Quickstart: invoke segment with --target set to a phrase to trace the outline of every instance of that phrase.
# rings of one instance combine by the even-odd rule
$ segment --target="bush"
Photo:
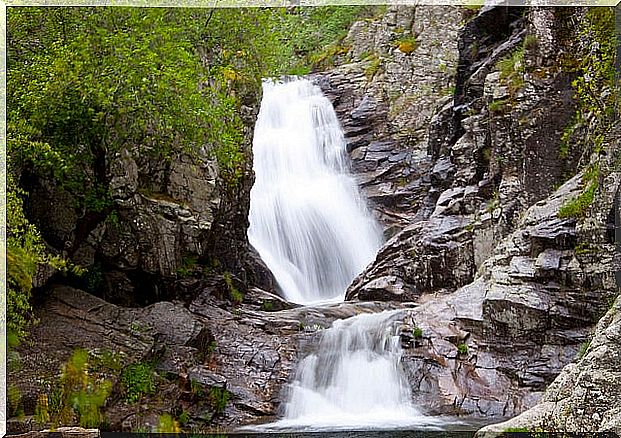
[[[402,53],[409,54],[413,52],[418,46],[418,42],[416,40],[413,36],[410,36],[399,39],[395,41],[395,45]]]
[[[590,340],[581,344],[580,348],[578,352],[577,357],[579,360],[583,358],[586,354],[590,346],[591,341]]]
[[[125,370],[121,376],[121,381],[125,395],[125,400],[130,403],[134,403],[146,395],[153,394],[155,391],[155,386],[154,373],[152,365],[144,363],[137,363],[131,365]]]
[[[223,275],[224,280],[228,290],[229,295],[234,304],[238,304],[242,303],[244,297],[243,293],[238,290],[235,286],[233,282],[232,276],[230,272],[226,271]]]
[[[228,390],[224,388],[214,386],[210,388],[209,393],[209,400],[212,407],[217,415],[223,413],[230,398],[230,394]]]
[[[586,171],[582,179],[582,183],[585,187],[580,194],[564,203],[559,209],[558,216],[560,218],[580,218],[584,216],[592,203],[599,186],[599,164],[594,164]]]
[[[38,421],[43,421],[49,417],[54,425],[73,425],[76,419],[80,426],[88,428],[99,427],[105,420],[101,411],[111,393],[112,385],[109,381],[98,382],[89,376],[88,369],[89,353],[82,349],[77,349],[63,368],[63,372],[59,384],[55,387],[50,396],[40,397],[37,406]]]
[[[381,65],[381,60],[377,54],[373,53],[366,58],[367,62],[368,60],[368,64],[365,70],[365,75],[368,80],[372,79],[379,69]]]
[[[35,321],[31,316],[30,298],[33,285],[33,279],[39,265],[48,265],[63,271],[69,269],[69,265],[61,258],[52,256],[47,253],[41,237],[36,227],[28,221],[24,213],[23,204],[23,198],[27,194],[16,185],[10,170],[7,174],[6,214],[7,218],[6,255],[7,269],[7,294],[6,311],[7,317],[6,326],[7,334],[12,340],[9,349],[19,344],[26,335],[29,325]],[[72,270],[76,273],[82,273],[79,268],[73,266]]]
[[[457,347],[458,353],[461,355],[465,355],[468,353],[469,349],[468,350],[468,345],[464,343],[460,343]]]
[[[171,415],[167,414],[162,414],[158,419],[157,432],[165,434],[172,434],[172,433],[176,434],[181,432],[179,424]]]

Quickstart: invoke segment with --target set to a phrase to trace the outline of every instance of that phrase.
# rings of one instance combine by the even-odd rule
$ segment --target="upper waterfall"
[[[354,179],[348,172],[346,145],[342,130],[331,103],[322,93],[319,87],[304,78],[282,82],[265,81],[263,85],[263,97],[255,129],[253,144],[255,181],[251,193],[248,238],[273,274],[287,300],[302,304],[343,300],[346,289],[350,283],[373,259],[382,242],[381,230],[366,207]]]

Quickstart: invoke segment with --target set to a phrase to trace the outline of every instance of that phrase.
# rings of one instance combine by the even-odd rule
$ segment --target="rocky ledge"
[[[230,310],[225,310],[229,305],[216,297],[213,290],[205,290],[188,305],[178,302],[159,302],[143,308],[126,308],[114,305],[78,289],[57,285],[37,311],[38,322],[30,343],[22,345],[18,350],[22,364],[29,364],[20,371],[20,378],[14,381],[21,393],[26,421],[9,421],[9,432],[18,433],[41,427],[33,419],[38,399],[42,394],[51,395],[60,377],[61,370],[76,348],[84,348],[91,354],[91,373],[99,380],[107,379],[113,383],[113,392],[105,407],[105,414],[111,430],[129,432],[138,430],[155,431],[161,414],[186,412],[188,417],[184,429],[206,432],[215,426],[228,429],[244,424],[274,419],[282,401],[281,392],[294,372],[300,349],[312,348],[314,337],[335,320],[350,317],[360,313],[380,311],[389,307],[388,303],[346,303],[322,307],[300,307],[288,305],[272,295],[256,289],[247,295],[242,303]],[[148,364],[154,368],[155,389],[138,403],[128,401],[122,381],[123,370],[133,364]],[[211,395],[224,390],[228,395],[222,406]],[[111,367],[105,357],[117,360],[117,366]],[[277,303],[290,308],[276,311]]]

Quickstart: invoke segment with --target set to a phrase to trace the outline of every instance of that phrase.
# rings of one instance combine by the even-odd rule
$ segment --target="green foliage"
[[[184,425],[188,423],[190,419],[190,415],[186,410],[182,411],[178,418],[179,424],[183,426]]]
[[[331,44],[309,55],[309,59],[311,66],[312,70],[325,70],[329,68],[334,66],[335,61],[338,56],[346,54],[349,50],[349,47],[343,46],[339,44]]]
[[[196,155],[206,147],[218,160],[220,173],[227,184],[236,185],[245,170],[245,156],[242,150],[243,126],[238,111],[241,99],[258,89],[262,77],[280,74],[287,70],[291,62],[291,48],[286,45],[282,25],[288,15],[284,9],[236,9],[95,8],[10,8],[7,19],[10,53],[7,102],[11,110],[8,115],[9,140],[16,144],[10,157],[18,166],[29,166],[51,175],[75,196],[86,211],[105,213],[113,206],[105,183],[105,158],[112,152],[128,147],[164,159],[179,151]]]
[[[92,389],[86,388],[80,391],[74,396],[73,401],[79,420],[80,427],[91,428],[99,427],[102,423],[104,419],[100,411],[104,405],[111,391],[112,386],[110,382],[105,381]]]
[[[584,191],[576,197],[563,204],[559,210],[558,217],[561,218],[567,218],[571,217],[578,218],[584,216],[588,208],[592,203],[599,184],[596,182],[591,182]]]
[[[7,387],[7,403],[8,401],[7,409],[7,413],[9,417],[16,417],[20,418],[24,416],[22,404],[22,395],[20,390],[15,385],[9,384]]]
[[[580,242],[575,246],[574,250],[576,254],[576,255],[580,255],[595,254],[598,250],[590,244],[586,242]]]
[[[505,433],[514,433],[529,432],[529,430],[527,428],[523,427],[514,427],[512,428],[508,428],[503,431]]]
[[[525,50],[536,50],[539,44],[537,37],[535,35],[530,34],[525,37],[523,42],[523,46]]]
[[[181,265],[176,272],[179,277],[184,278],[189,277],[193,272],[196,266],[198,261],[198,257],[194,254],[190,254],[185,256],[181,258]]]
[[[491,102],[488,107],[490,112],[498,112],[496,113],[502,112],[505,110],[507,105],[510,101],[509,99],[499,99]]]
[[[283,43],[290,49],[293,61],[288,68],[287,73],[296,74],[301,70],[306,73],[310,69],[319,70],[331,66],[337,56],[347,53],[347,48],[341,44],[353,22],[376,14],[378,7],[366,6],[320,6],[318,7],[298,7],[289,9],[279,26]]]
[[[581,344],[580,348],[578,352],[577,357],[579,360],[583,358],[586,354],[590,346],[591,341],[590,340]]]
[[[599,164],[597,163],[590,166],[582,179],[582,183],[584,188],[579,195],[567,201],[559,208],[558,217],[561,218],[580,218],[584,216],[592,203],[599,186]]]
[[[577,128],[580,124],[582,120],[581,117],[581,112],[577,112],[572,120],[565,128],[562,133],[559,148],[559,158],[564,159],[568,157],[570,150],[571,141],[574,134]]]
[[[121,377],[121,382],[125,396],[125,400],[130,403],[134,403],[141,399],[143,396],[155,393],[155,386],[154,373],[152,365],[145,363],[135,363],[126,368]]]
[[[371,53],[371,54],[367,56],[365,60],[369,62],[365,70],[365,75],[368,80],[372,79],[379,69],[381,65],[381,60],[379,56],[375,53]]]
[[[242,292],[237,289],[234,284],[230,272],[226,271],[223,275],[224,280],[228,290],[229,295],[232,301],[236,304],[241,304],[243,300],[244,296]]]
[[[105,283],[104,272],[103,267],[100,262],[95,262],[92,266],[88,268],[83,276],[84,281],[86,290],[91,293],[97,293],[104,287]]]
[[[165,434],[172,434],[172,433],[176,434],[181,432],[178,422],[169,414],[162,414],[158,419],[157,432]]]
[[[261,305],[261,309],[264,311],[269,312],[274,310],[274,307],[273,302],[269,301],[263,301]]]
[[[467,354],[469,350],[467,344],[463,343],[460,343],[457,347],[458,354],[462,355],[466,355]]]
[[[199,397],[203,397],[205,394],[205,392],[202,385],[198,382],[196,380],[190,379],[190,387],[192,394],[193,394]]]
[[[468,4],[461,6],[465,9],[471,11],[479,11],[482,7],[484,5],[480,4]]]
[[[101,411],[111,392],[112,384],[108,381],[96,381],[89,376],[88,369],[89,353],[82,349],[76,349],[65,366],[59,383],[54,389],[48,401],[47,397],[40,397],[37,410],[42,421],[47,415],[55,425],[72,425],[76,419],[81,427],[99,427],[105,420]]]
[[[413,337],[416,339],[421,339],[423,336],[423,330],[419,327],[414,327],[413,332]]]
[[[592,42],[590,55],[582,57],[579,61],[578,71],[580,73],[573,83],[582,111],[589,110],[594,112],[596,117],[608,120],[614,115],[614,108],[616,95],[612,91],[615,85],[615,56],[616,50],[615,19],[614,8],[598,8],[593,7],[588,10],[581,34]]]
[[[575,56],[569,55],[562,60],[565,70],[576,73],[576,79],[572,82],[577,102],[576,114],[561,136],[559,150],[559,157],[564,158],[568,156],[572,149],[579,150],[586,157],[585,150],[595,155],[597,160],[607,133],[615,123],[615,107],[618,93],[615,81],[615,68],[616,40],[614,16],[614,8],[605,7],[595,8],[588,8],[585,18],[580,24],[580,40],[589,42],[588,47],[581,49],[587,54],[583,56]],[[599,162],[590,163],[583,181],[584,188],[580,195],[564,204],[559,211],[559,217],[583,217],[587,209],[591,204],[598,189],[599,181]]]
[[[214,386],[209,389],[208,397],[211,405],[217,415],[223,413],[229,400],[230,396],[229,391],[224,388]]]
[[[37,403],[35,410],[34,419],[37,424],[41,426],[48,424],[51,420],[49,412],[49,406],[47,394],[40,394],[38,398]]]
[[[520,47],[511,54],[503,58],[497,62],[496,67],[500,73],[500,79],[505,81],[508,86],[510,95],[514,95],[524,84],[523,74],[524,72],[524,48]]]
[[[31,313],[30,299],[33,279],[39,265],[48,265],[63,271],[70,270],[79,275],[83,271],[78,267],[70,265],[60,257],[53,256],[47,253],[40,234],[34,225],[29,222],[24,214],[23,199],[27,194],[18,187],[9,168],[6,177],[6,205],[7,227],[6,245],[7,277],[7,335],[14,338],[14,345],[18,344],[26,335],[28,326],[34,321],[27,316]]]

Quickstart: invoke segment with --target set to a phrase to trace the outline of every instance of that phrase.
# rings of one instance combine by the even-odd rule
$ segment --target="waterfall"
[[[347,286],[373,259],[382,242],[381,230],[367,209],[353,177],[349,174],[344,136],[332,105],[317,86],[306,80],[292,80],[282,82],[264,81],[263,98],[255,129],[253,145],[255,182],[251,192],[248,238],[276,279],[284,297],[289,301],[305,304],[343,300]],[[422,416],[411,404],[411,394],[400,364],[402,352],[398,331],[400,310],[371,314],[363,314],[334,322],[331,328],[325,330],[315,351],[305,356],[298,366],[294,381],[290,386],[283,419],[271,424],[254,426],[255,430],[324,430],[395,429],[415,426],[419,429],[433,427],[435,420]]]
[[[402,311],[397,310],[371,314],[363,314],[333,323],[332,327],[324,331],[316,351],[304,357],[298,367],[285,409],[285,418],[267,427],[271,429],[318,430],[335,430],[396,429],[403,428],[432,429],[443,423],[440,419],[423,416],[411,404],[411,394],[400,363],[402,352],[399,335],[399,316]]]
[[[281,82],[264,81],[262,101],[255,129],[253,144],[255,182],[251,191],[248,238],[276,279],[284,297],[289,301],[301,304],[342,301],[348,284],[373,260],[382,242],[381,230],[366,207],[353,177],[349,174],[344,136],[332,105],[317,86],[307,80],[298,79]]]

